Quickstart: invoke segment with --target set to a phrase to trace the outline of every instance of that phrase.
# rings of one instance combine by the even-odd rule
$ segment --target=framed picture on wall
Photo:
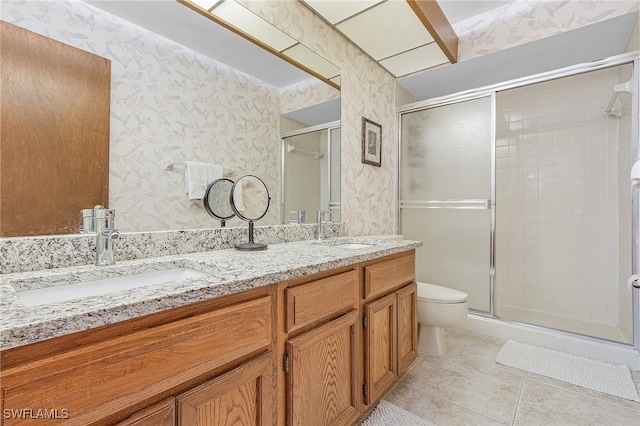
[[[362,116],[362,163],[363,163],[379,167],[381,166],[381,125],[378,124]]]

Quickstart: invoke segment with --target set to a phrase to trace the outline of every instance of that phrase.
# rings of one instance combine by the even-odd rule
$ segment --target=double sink
[[[10,283],[15,290],[18,297],[24,306],[31,307],[101,295],[115,292],[143,287],[153,286],[170,282],[180,282],[196,278],[203,278],[208,276],[213,272],[197,269],[193,267],[177,265],[173,262],[155,263],[153,271],[133,271],[129,268],[121,268],[101,269],[102,267],[95,268],[84,274],[73,273],[63,274],[55,274],[53,279],[34,278],[27,280],[18,280]],[[359,242],[352,239],[321,240],[317,244],[334,249],[358,250],[374,247],[375,241]]]

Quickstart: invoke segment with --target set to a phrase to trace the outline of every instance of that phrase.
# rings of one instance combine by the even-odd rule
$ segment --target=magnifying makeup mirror
[[[226,227],[226,220],[233,218],[235,214],[231,206],[230,199],[231,193],[234,183],[232,180],[226,178],[222,178],[214,181],[210,184],[205,191],[203,201],[204,207],[208,214],[221,221],[221,227]]]
[[[266,250],[267,244],[254,242],[254,227],[253,223],[266,215],[270,204],[270,197],[267,187],[261,179],[253,175],[245,175],[236,181],[231,189],[230,198],[230,206],[237,217],[241,219],[249,222],[249,242],[235,245],[236,250],[247,251]]]

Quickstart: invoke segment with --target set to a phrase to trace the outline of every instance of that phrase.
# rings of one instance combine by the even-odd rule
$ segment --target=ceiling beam
[[[406,0],[409,5],[452,64],[457,62],[458,48],[458,37],[438,4],[436,0]]]

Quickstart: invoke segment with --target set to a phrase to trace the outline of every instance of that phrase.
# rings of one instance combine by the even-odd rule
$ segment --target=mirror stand
[[[240,251],[250,251],[267,250],[267,244],[254,242],[254,225],[253,221],[249,221],[249,241],[245,243],[235,244],[234,248]]]
[[[232,209],[237,217],[249,223],[249,242],[235,245],[235,249],[242,251],[252,251],[265,250],[268,244],[254,242],[254,222],[264,217],[268,210],[270,203],[270,197],[267,187],[261,179],[254,175],[245,175],[236,181],[231,188],[230,199],[230,204]],[[250,204],[245,205],[243,198],[243,192]]]

